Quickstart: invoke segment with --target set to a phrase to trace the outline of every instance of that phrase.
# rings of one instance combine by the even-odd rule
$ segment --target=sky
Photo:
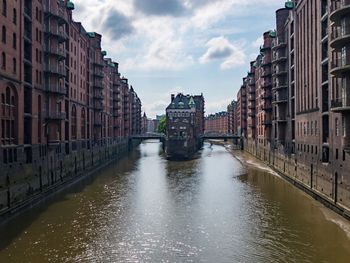
[[[243,78],[247,73],[250,61],[255,59],[259,52],[259,48],[262,43],[262,33],[275,28],[275,11],[284,6],[285,0],[107,0],[74,0],[75,8],[73,15],[74,20],[82,22],[87,31],[93,31],[102,34],[102,44],[103,48],[113,60],[119,63],[119,70],[123,76],[127,77],[141,99],[143,109],[149,118],[154,118],[156,114],[163,114],[170,101],[171,94],[181,92],[194,95],[203,93],[206,103],[206,115],[225,110],[230,101],[235,99]]]

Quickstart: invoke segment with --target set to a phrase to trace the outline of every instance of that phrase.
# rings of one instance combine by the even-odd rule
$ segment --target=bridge
[[[235,134],[205,134],[200,137],[204,140],[211,140],[209,139],[216,140],[226,140],[231,139],[235,140],[242,139],[240,138],[242,137]]]
[[[166,137],[165,134],[159,133],[146,133],[144,134],[143,134],[131,136],[131,139],[142,140],[152,140],[150,139],[158,140],[162,141],[165,140]]]

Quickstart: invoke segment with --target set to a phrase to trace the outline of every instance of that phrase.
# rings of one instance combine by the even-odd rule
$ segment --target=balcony
[[[103,72],[101,71],[94,71],[93,74],[94,77],[99,78],[103,78],[104,76]]]
[[[350,23],[348,20],[346,24],[347,25],[336,28],[332,31],[330,46],[335,49],[341,51],[341,50],[344,46],[349,44],[350,40]]]
[[[104,98],[103,93],[102,92],[94,91],[93,96],[94,99],[97,100],[103,100]]]
[[[263,126],[272,126],[272,121],[270,120],[264,120],[262,123]]]
[[[62,29],[59,29],[59,27],[55,27],[55,28],[49,26],[51,25],[45,25],[45,33],[47,36],[56,37],[61,42],[66,42],[64,41],[68,40],[68,36],[66,32]]]
[[[271,89],[273,90],[277,90],[284,89],[288,87],[287,83],[284,82],[280,83],[276,81],[273,88]]]
[[[277,115],[275,119],[276,122],[281,123],[286,123],[287,121],[286,116],[281,115]]]
[[[284,94],[277,94],[274,98],[273,104],[278,104],[287,103],[288,101],[288,96]]]
[[[261,95],[261,99],[266,100],[272,99],[272,94],[269,92],[263,92]]]
[[[57,65],[46,65],[45,69],[45,73],[50,75],[54,75],[60,77],[64,77],[66,76],[66,72],[64,68]]]
[[[65,120],[66,118],[66,114],[65,112],[55,111],[50,111],[46,113],[46,120],[53,121],[58,121]]]
[[[58,9],[56,9],[49,5],[45,4],[44,3],[43,7],[45,15],[46,15],[49,17],[51,16],[57,19],[59,23],[63,24],[68,22],[68,17],[66,11],[65,13],[65,9],[61,8],[64,6],[61,7],[58,7]]]
[[[100,61],[94,61],[93,64],[96,68],[97,67],[101,68],[102,67],[103,68],[104,67],[104,63],[103,63]]]
[[[98,111],[102,111],[103,109],[103,103],[99,101],[95,101],[94,104],[93,109],[94,107],[94,110]]]
[[[262,62],[261,66],[263,67],[267,67],[271,65],[272,64],[271,60],[266,58],[265,56],[262,60]]]
[[[272,72],[271,73],[271,69],[267,68],[269,69],[263,69],[262,72],[261,77],[267,77],[271,76]]]
[[[62,48],[52,46],[49,46],[45,47],[45,53],[51,55],[58,57],[58,59],[63,60],[66,58],[66,50],[65,50]]]
[[[272,43],[272,50],[276,50],[281,49],[286,47],[286,44],[284,40],[279,38],[275,38]]]
[[[287,74],[287,72],[286,68],[282,67],[276,67],[276,69],[273,75],[278,77],[283,76]]]
[[[58,85],[52,85],[48,84],[50,85],[45,85],[46,91],[46,92],[57,95],[65,95],[66,93],[66,89],[63,85],[63,87]]]
[[[339,58],[341,59],[337,59],[332,63],[330,73],[335,76],[338,77],[343,77],[345,74],[350,72],[350,58]]]
[[[261,87],[264,89],[271,88],[272,86],[272,82],[270,81],[264,81],[261,83]]]
[[[285,54],[276,54],[273,58],[273,64],[277,64],[284,63],[287,61],[287,58]]]
[[[103,89],[103,85],[101,81],[94,81],[93,87],[97,89]]]
[[[331,111],[338,113],[342,113],[349,112],[350,110],[350,102],[342,99],[336,99],[331,101]]]
[[[272,105],[269,103],[263,103],[262,108],[263,111],[272,111]]]
[[[330,10],[331,11],[330,16],[330,20],[334,22],[340,22],[340,21],[344,16],[348,16],[350,13],[350,1],[348,0],[344,0],[342,1],[332,1],[332,4]]]

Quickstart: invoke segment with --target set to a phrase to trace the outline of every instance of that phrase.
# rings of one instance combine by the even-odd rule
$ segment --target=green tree
[[[162,133],[166,134],[166,118],[165,116],[161,118],[158,125],[157,131],[158,133]]]

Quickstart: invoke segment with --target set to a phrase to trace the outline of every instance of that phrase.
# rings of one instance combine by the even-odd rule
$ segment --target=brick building
[[[176,95],[171,95],[171,102],[166,109],[166,133],[167,137],[166,142],[166,150],[168,158],[189,158],[201,147],[202,143],[201,135],[203,135],[205,126],[204,111],[204,99],[203,95],[191,96],[193,95],[185,95],[180,93]]]
[[[286,2],[285,7],[276,11],[276,30],[264,33],[264,41],[256,61],[252,63],[250,71],[237,95],[237,121],[238,129],[245,138],[245,146],[247,150],[283,173],[294,181],[318,196],[341,211],[350,212],[350,166],[348,161],[350,157],[350,94],[350,54],[349,30],[350,26],[350,0],[300,0]],[[244,109],[244,95],[247,90],[248,96],[248,115]]]
[[[231,134],[237,134],[238,130],[237,129],[237,117],[236,119],[237,113],[236,115],[237,107],[237,102],[233,100],[227,107],[228,119],[228,133]]]
[[[72,13],[74,9],[73,2],[65,0],[48,0],[36,1],[28,0],[18,1],[2,0],[0,4],[0,108],[0,167],[3,172],[0,175],[0,209],[23,198],[26,194],[38,191],[46,185],[51,185],[61,180],[63,176],[71,171],[67,160],[74,160],[75,173],[87,166],[94,164],[93,151],[104,152],[107,157],[108,147],[121,139],[141,132],[141,102],[133,88],[129,87],[127,79],[120,77],[117,63],[106,57],[106,52],[101,49],[101,35],[93,32],[86,32],[82,24],[73,20]],[[21,174],[20,178],[15,179],[9,178],[14,174]],[[31,175],[39,176],[40,180],[31,178]],[[14,185],[17,180],[22,185]]]
[[[219,112],[219,113],[208,115],[205,119],[205,133],[214,133],[227,134],[229,130],[228,118],[229,120],[228,112]]]

